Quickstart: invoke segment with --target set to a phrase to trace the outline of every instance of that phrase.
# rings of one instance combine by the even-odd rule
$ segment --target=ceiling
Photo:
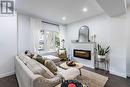
[[[130,0],[126,0],[127,4],[130,5]]]
[[[85,18],[89,18],[100,14],[104,13],[103,9],[98,5],[100,4],[97,4],[96,0],[16,0],[16,8],[18,12],[26,13],[27,14],[42,18],[43,19],[52,21],[57,23],[66,24],[72,23],[83,19]],[[88,10],[87,12],[83,12],[82,10],[85,6]],[[66,17],[66,21],[62,20],[62,17]],[[128,3],[130,3],[130,0],[127,0]]]
[[[32,15],[37,16],[43,19],[49,20],[59,23],[64,24],[68,24],[82,19],[90,17],[103,13],[103,11],[100,7],[96,2],[96,0],[16,0],[16,8],[18,11],[26,13]],[[83,12],[82,9],[85,7],[87,7],[88,11],[87,12]],[[64,21],[63,22],[62,17],[66,17],[66,20]]]
[[[96,0],[98,3],[102,8],[107,15],[111,17],[115,17],[120,16],[126,14],[127,10],[126,7],[127,9],[126,4],[126,0]]]

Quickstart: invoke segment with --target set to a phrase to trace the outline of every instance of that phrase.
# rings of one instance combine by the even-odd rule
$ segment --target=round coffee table
[[[81,69],[83,66],[83,64],[76,62],[75,61],[76,66],[68,66],[65,61],[64,63],[60,64],[60,67],[66,69],[72,68],[76,68]]]
[[[68,66],[65,61],[64,63],[60,64],[60,67],[64,69],[75,68],[79,69],[80,73],[81,76],[81,69],[83,66],[83,64],[76,62],[75,61],[76,66]]]

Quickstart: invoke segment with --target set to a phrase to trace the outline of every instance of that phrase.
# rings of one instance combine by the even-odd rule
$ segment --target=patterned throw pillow
[[[56,65],[55,64],[52,60],[45,60],[45,61],[44,65],[55,75],[57,75],[58,70]]]
[[[34,59],[45,66],[55,75],[57,75],[57,71],[58,71],[57,67],[53,61],[48,59],[49,58],[43,57],[40,55],[36,55],[38,56],[34,56],[36,57],[32,59]]]
[[[54,77],[54,74],[47,68],[46,67],[35,60],[34,59],[30,59],[32,60],[27,63],[27,67],[35,74],[38,74],[43,76],[44,77],[49,79]]]
[[[47,61],[47,58],[43,58],[41,55],[37,55],[35,59],[35,60],[44,65],[45,61],[46,59]]]

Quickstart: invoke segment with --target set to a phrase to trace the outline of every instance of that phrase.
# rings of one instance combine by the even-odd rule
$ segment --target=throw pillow
[[[58,56],[50,55],[46,55],[41,57],[52,60],[55,64],[56,63],[60,62],[60,58]]]
[[[44,64],[54,75],[57,75],[58,70],[56,65],[55,64],[52,60],[46,60]]]
[[[47,59],[42,57],[41,55],[37,55],[37,56],[35,60],[44,65],[46,59],[47,61]]]
[[[66,51],[65,49],[61,49],[58,51],[58,55],[62,62],[62,60],[66,60],[65,61],[67,60],[67,56]]]
[[[25,56],[26,55],[31,58],[33,58],[34,54],[34,52],[33,54],[30,50],[26,50],[25,52]]]
[[[63,49],[59,50],[59,55],[65,55],[66,54],[66,50],[61,50]]]
[[[54,74],[47,68],[46,67],[35,60],[34,59],[30,59],[32,60],[27,63],[27,67],[35,74],[38,74],[43,76],[44,77],[49,79],[54,77]]]
[[[36,59],[38,54],[36,53],[33,54],[35,55],[31,58],[35,60]]]

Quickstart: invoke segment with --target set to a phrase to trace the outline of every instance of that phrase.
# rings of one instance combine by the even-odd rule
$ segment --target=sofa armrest
[[[56,76],[50,79],[48,79],[44,77],[40,77],[34,80],[33,83],[33,87],[52,87],[56,86],[62,82],[62,76],[58,75],[56,75]]]

